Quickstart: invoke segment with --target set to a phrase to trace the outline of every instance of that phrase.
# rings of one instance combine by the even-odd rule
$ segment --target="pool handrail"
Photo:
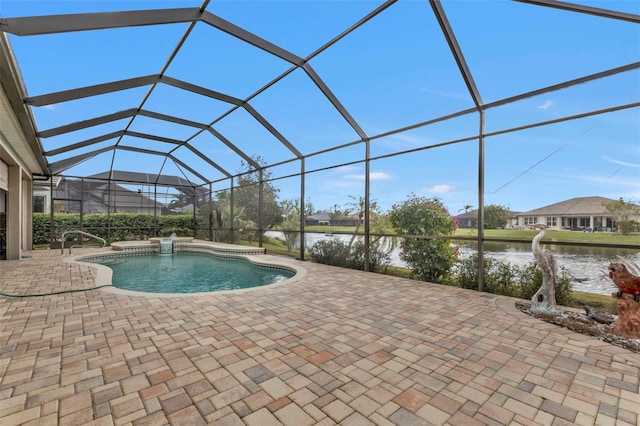
[[[66,234],[75,233],[79,233],[86,236],[100,240],[103,244],[102,246],[103,248],[106,244],[106,240],[102,238],[92,234],[79,230],[68,230],[70,231],[65,231],[62,233],[61,242],[61,254],[64,254],[64,246],[65,238]],[[74,246],[70,246],[69,249],[69,254],[71,254],[71,249],[74,247],[83,247],[81,246],[76,245]]]

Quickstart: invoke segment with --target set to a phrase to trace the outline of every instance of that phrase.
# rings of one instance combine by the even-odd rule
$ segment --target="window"
[[[555,217],[546,217],[546,225],[550,227],[556,227],[557,225],[557,218]]]
[[[43,196],[33,196],[33,212],[36,213],[44,213],[45,211],[45,197]]]
[[[537,221],[536,217],[525,217],[524,220],[524,224],[527,225],[533,225],[537,223]]]

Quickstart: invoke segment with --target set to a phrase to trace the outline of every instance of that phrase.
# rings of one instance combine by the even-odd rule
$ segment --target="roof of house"
[[[313,215],[308,216],[307,219],[321,221],[330,220],[330,214],[327,212],[320,212]]]
[[[127,171],[117,170],[112,170],[99,173],[89,176],[90,178],[120,181],[127,182],[131,182],[151,184],[155,184],[178,187],[192,187],[197,186],[184,177],[168,175],[162,175],[147,173]]]
[[[454,216],[459,219],[477,219],[478,215],[478,209],[474,209],[464,213]],[[522,213],[521,212],[508,210],[509,215],[508,218],[514,218],[518,215]]]
[[[606,210],[602,205],[603,202],[610,202],[615,200],[603,197],[595,196],[591,196],[587,197],[577,197],[557,203],[549,205],[536,209],[521,213],[519,214],[528,216],[537,215],[560,215],[567,216],[601,214],[606,214]]]
[[[357,220],[359,217],[358,213],[349,215],[343,216],[345,215],[333,216],[332,218],[332,213],[328,212],[318,212],[318,213],[306,217],[307,220],[330,221],[328,220]]]
[[[461,219],[477,219],[478,214],[478,210],[476,208],[475,210],[471,210],[461,214],[455,216],[456,218]]]
[[[34,179],[32,184],[35,190],[36,189],[50,189],[51,184],[51,180],[53,180],[53,188],[57,188],[60,183],[62,179],[62,176],[55,176],[51,177],[47,177],[47,179]]]

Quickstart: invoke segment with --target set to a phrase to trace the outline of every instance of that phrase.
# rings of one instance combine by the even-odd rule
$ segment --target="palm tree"
[[[369,205],[370,219],[370,232],[381,234],[382,233],[393,233],[392,229],[389,225],[388,220],[380,212],[376,201],[371,201]],[[348,246],[350,251],[357,236],[364,219],[365,205],[365,199],[361,196],[357,201],[355,196],[349,196],[353,201],[347,205],[350,206],[345,213],[355,213],[358,217],[356,228]],[[384,250],[387,254],[392,252],[397,247],[397,238],[391,237],[371,236],[369,241],[370,247],[375,247]]]
[[[463,209],[465,214],[466,213],[471,209],[474,207],[473,206],[469,204],[467,204],[463,206],[463,208],[458,210],[458,212],[461,212]]]
[[[236,230],[255,228],[255,224],[248,220],[244,220],[243,217],[245,212],[245,208],[241,206],[236,206],[233,211],[233,215],[231,212],[231,208],[229,203],[223,203],[219,209],[219,214],[220,222],[215,230],[215,241],[222,241],[233,242],[233,241],[241,238],[241,235],[233,235],[229,228],[223,230],[223,224],[229,227],[232,223]],[[219,219],[216,216],[216,221]]]

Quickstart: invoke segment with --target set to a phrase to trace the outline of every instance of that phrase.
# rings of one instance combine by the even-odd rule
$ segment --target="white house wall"
[[[31,225],[32,221],[31,184],[33,174],[43,172],[22,131],[21,127],[4,88],[0,91],[0,160],[6,164],[7,184],[7,220],[6,224],[7,234],[7,249],[6,256],[8,260],[19,259],[23,250],[32,250],[32,244]]]

